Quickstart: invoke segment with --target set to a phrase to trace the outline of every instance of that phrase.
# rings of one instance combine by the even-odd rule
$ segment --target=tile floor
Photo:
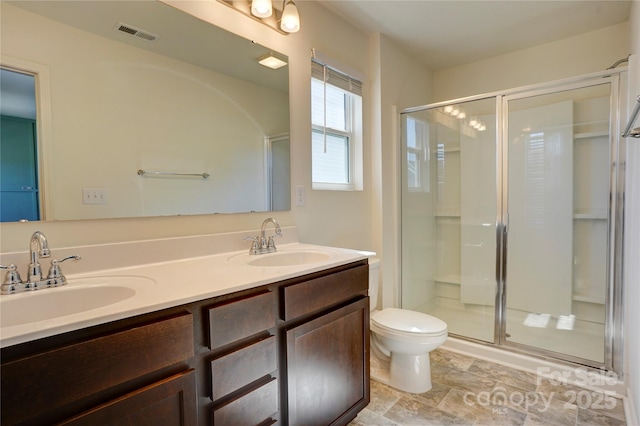
[[[431,352],[432,390],[423,394],[412,394],[399,391],[375,381],[371,380],[371,402],[349,426],[424,425],[489,425],[563,426],[568,425],[625,426],[625,414],[622,400],[573,386],[554,383],[541,379],[533,374],[441,349]]]

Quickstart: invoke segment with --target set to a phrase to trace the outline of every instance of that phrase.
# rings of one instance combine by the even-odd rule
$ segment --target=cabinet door
[[[137,322],[131,323],[121,330],[78,341],[74,343],[2,363],[0,371],[2,392],[0,393],[2,410],[0,421],[3,425],[19,424],[88,397],[162,369],[185,361],[194,355],[193,315],[185,312],[141,324]]]
[[[196,425],[196,385],[195,370],[191,370],[175,375],[95,408],[60,424],[77,426],[86,425],[148,425],[187,426]]]
[[[369,306],[367,297],[291,329],[286,332],[288,386],[288,406],[289,424],[309,426],[316,425],[346,425],[356,414],[369,403]]]

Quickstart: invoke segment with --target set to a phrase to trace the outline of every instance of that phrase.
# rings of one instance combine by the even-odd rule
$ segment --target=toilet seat
[[[443,321],[435,317],[423,313],[402,309],[392,308],[388,308],[372,314],[371,319],[373,324],[381,329],[394,334],[410,336],[438,336],[447,333],[447,324]]]

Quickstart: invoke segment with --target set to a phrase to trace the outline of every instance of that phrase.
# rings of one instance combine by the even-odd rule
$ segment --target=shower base
[[[604,363],[604,325],[576,319],[573,324],[573,329],[557,329],[558,319],[551,317],[546,327],[532,327],[524,324],[530,323],[531,313],[514,310],[507,310],[507,330],[509,342],[518,343],[593,361],[597,363]],[[494,306],[465,306],[459,303],[454,305],[445,302],[438,304],[430,309],[419,308],[415,310],[427,313],[441,319],[447,323],[449,333],[492,343],[494,342]]]

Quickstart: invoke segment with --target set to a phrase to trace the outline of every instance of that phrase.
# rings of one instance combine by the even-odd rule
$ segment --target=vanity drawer
[[[235,391],[277,370],[276,347],[275,335],[211,361],[212,400],[215,401],[222,397]]]
[[[139,325],[134,325],[127,329],[36,354],[2,364],[2,423],[10,424],[77,400],[190,358],[194,355],[193,317],[188,312],[177,316]],[[50,385],[39,386],[41,381]]]
[[[208,309],[210,349],[215,349],[274,327],[276,322],[275,303],[275,296],[272,291],[267,292],[215,306]]]
[[[350,299],[368,290],[368,280],[369,266],[365,264],[346,270],[282,288],[284,303],[284,320],[287,321],[298,317]]]
[[[263,424],[271,424],[275,422],[274,418],[278,411],[278,401],[279,395],[277,378],[269,382],[257,389],[240,397],[213,411],[213,424],[221,426],[232,425],[236,425],[249,426]]]
[[[195,370],[191,369],[159,381],[96,407],[58,424],[62,426],[128,425],[178,425],[182,426],[195,425],[197,416],[196,376]]]

